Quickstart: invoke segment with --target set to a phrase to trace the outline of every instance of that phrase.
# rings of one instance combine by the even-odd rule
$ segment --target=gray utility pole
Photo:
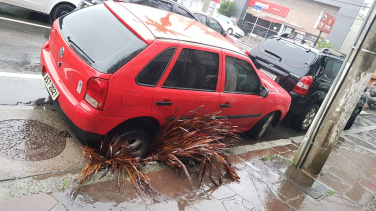
[[[346,59],[339,73],[318,112],[312,124],[304,138],[294,158],[294,162],[296,167],[314,175],[319,174],[330,154],[346,124],[366,86],[376,68],[376,26],[374,26],[376,16],[375,1],[374,1],[359,33],[351,53]]]

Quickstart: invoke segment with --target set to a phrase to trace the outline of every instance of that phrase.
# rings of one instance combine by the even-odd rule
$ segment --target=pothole
[[[40,122],[32,120],[15,119],[13,120],[8,120],[0,121],[0,156],[1,156],[16,160],[37,161],[49,159],[59,155],[64,150],[66,143],[65,137],[61,133],[61,132],[50,126]]]

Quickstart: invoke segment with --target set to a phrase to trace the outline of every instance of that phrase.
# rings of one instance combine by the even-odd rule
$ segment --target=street
[[[49,39],[51,23],[49,16],[0,3],[0,160],[2,167],[0,174],[0,202],[41,193],[49,193],[54,192],[53,196],[68,209],[75,210],[85,206],[85,196],[79,195],[77,203],[71,206],[66,200],[64,189],[70,190],[76,186],[75,179],[85,165],[86,160],[82,155],[82,145],[64,121],[55,108],[42,80],[40,64],[40,54],[42,45]],[[256,162],[249,152],[255,150],[265,150],[259,153],[258,159],[262,158],[261,154],[274,152],[280,153],[277,149],[283,145],[288,145],[293,148],[282,152],[287,153],[290,159],[302,140],[305,133],[294,130],[291,125],[291,116],[287,116],[276,128],[269,127],[261,139],[253,140],[240,133],[242,140],[236,143],[229,153],[235,161],[235,165],[243,165],[237,156],[244,158],[246,163]],[[98,197],[87,210],[94,209],[106,209],[110,206],[107,202],[115,199],[117,204],[121,204],[124,199],[120,196],[115,196],[111,191],[117,192],[112,176],[105,176],[100,183],[92,182],[100,176],[95,176],[90,183],[97,183],[83,191]],[[355,122],[349,133],[344,134],[351,134],[355,131],[363,131],[363,127],[376,128],[376,113],[366,106]],[[173,172],[163,164],[154,163],[145,167],[145,171],[154,174],[155,178],[167,176],[166,175],[158,176],[156,172],[163,170],[163,174]],[[248,40],[248,36],[236,40],[242,50],[249,50],[249,46],[253,46],[258,40],[252,37],[247,45],[243,44]],[[167,198],[174,198],[189,191],[189,187],[184,186],[183,190],[173,190]],[[269,178],[263,169],[258,169],[257,175],[262,175],[260,181],[255,186],[264,187],[262,182]],[[210,204],[196,205],[194,209],[209,210]],[[133,194],[127,198],[137,203],[140,199]],[[230,195],[238,200],[242,194],[237,189],[236,194]],[[106,189],[106,195],[97,196],[100,189]],[[29,133],[24,131],[36,132],[35,143]],[[259,209],[262,205],[254,204],[247,209]],[[46,137],[53,137],[56,139],[47,144]],[[14,143],[8,143],[6,137],[13,137]],[[251,181],[242,181],[238,184],[249,185]],[[250,169],[239,171],[246,174],[254,170]],[[207,180],[204,192],[210,190]],[[128,206],[128,209],[138,209],[136,205]],[[228,210],[234,210],[234,206],[227,205]],[[224,190],[221,194],[227,195],[231,192]],[[233,184],[227,186],[237,188],[241,188]],[[278,182],[284,182],[282,178],[278,178]],[[333,167],[336,161],[332,161],[331,167]],[[178,177],[180,182],[185,178]],[[246,152],[248,157],[241,155]],[[189,196],[185,195],[187,202]],[[26,146],[31,141],[31,146]],[[164,177],[164,183],[168,183]],[[273,206],[277,210],[279,206]],[[10,128],[14,131],[9,133]],[[116,205],[111,204],[113,209]],[[274,178],[276,173],[272,173]],[[158,187],[157,183],[153,184]],[[364,131],[372,131],[368,129]],[[155,210],[159,210],[158,206]]]

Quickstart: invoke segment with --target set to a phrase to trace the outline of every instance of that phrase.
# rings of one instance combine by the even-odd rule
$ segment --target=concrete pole
[[[329,156],[355,107],[367,84],[376,68],[376,26],[374,26],[376,16],[375,1],[374,1],[362,27],[357,40],[350,55],[346,59],[339,73],[318,112],[312,124],[304,138],[294,158],[294,162],[296,167],[314,175],[319,174]]]

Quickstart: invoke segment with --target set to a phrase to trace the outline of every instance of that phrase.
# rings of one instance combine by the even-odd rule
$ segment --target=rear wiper
[[[283,59],[278,55],[268,50],[264,50],[265,52],[270,54],[278,58],[279,60],[279,62]]]
[[[95,63],[95,61],[90,58],[76,43],[72,40],[71,40],[70,36],[67,36],[68,41],[71,43],[85,55],[91,62]]]

